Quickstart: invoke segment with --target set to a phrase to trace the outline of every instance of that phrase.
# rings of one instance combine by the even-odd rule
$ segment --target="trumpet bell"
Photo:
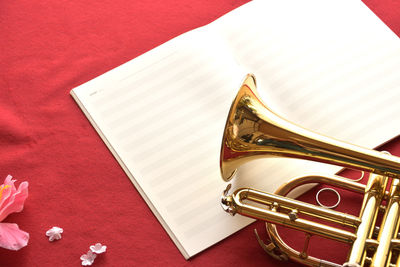
[[[286,157],[304,159],[327,163],[392,177],[400,177],[400,162],[399,158],[373,150],[364,148],[330,138],[305,129],[290,122],[271,111],[262,101],[256,90],[256,80],[254,75],[248,74],[245,78],[236,97],[233,102],[226,123],[221,147],[220,162],[221,175],[224,181],[229,181],[233,176],[237,168],[247,162],[258,158],[273,157]]]

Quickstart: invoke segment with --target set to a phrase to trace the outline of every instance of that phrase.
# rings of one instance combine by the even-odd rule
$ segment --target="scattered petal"
[[[87,266],[92,265],[97,255],[90,250],[87,252],[88,253],[83,255],[79,258],[82,260],[82,266]]]
[[[63,229],[59,227],[53,226],[55,227],[53,227],[46,232],[46,236],[50,237],[49,238],[49,241],[52,242],[52,241],[61,239],[61,233],[63,233]]]
[[[0,247],[2,247],[11,250],[18,250],[27,245],[29,238],[29,234],[19,229],[18,225],[14,223],[0,223]]]
[[[93,253],[100,254],[105,252],[107,247],[106,245],[102,245],[101,243],[96,243],[95,245],[91,245],[90,248],[90,249]]]

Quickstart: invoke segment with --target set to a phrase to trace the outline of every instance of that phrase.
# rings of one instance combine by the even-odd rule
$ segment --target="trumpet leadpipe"
[[[222,204],[230,207],[229,211],[234,214],[238,213],[245,216],[260,219],[269,222],[285,226],[306,232],[311,234],[320,236],[346,243],[353,243],[356,238],[355,234],[351,232],[308,220],[299,218],[299,214],[305,214],[341,224],[345,226],[356,227],[360,224],[360,220],[354,216],[305,203],[295,200],[251,189],[240,189],[229,196],[222,197]],[[272,210],[267,206],[272,206],[275,208],[280,207],[292,210],[292,212],[284,213]],[[254,201],[265,206],[261,207],[244,203],[247,201]]]

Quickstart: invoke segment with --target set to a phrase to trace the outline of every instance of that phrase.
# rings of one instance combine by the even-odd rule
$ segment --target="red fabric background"
[[[223,241],[188,261],[184,259],[78,107],[69,95],[71,89],[147,51],[184,32],[210,22],[227,12],[243,4],[247,0],[215,0],[211,1],[189,0],[144,0],[140,1],[112,0],[95,1],[65,0],[49,1],[5,0],[0,3],[0,180],[11,174],[20,181],[29,181],[30,194],[23,212],[9,216],[5,221],[18,223],[20,228],[30,233],[29,245],[17,252],[0,249],[0,266],[81,266],[79,258],[93,243],[100,242],[108,245],[108,251],[97,258],[93,266],[220,266],[225,265],[274,266],[281,265],[266,255],[258,245],[252,232],[255,227],[264,234],[263,223],[256,223]],[[366,4],[398,35],[400,35],[400,3],[395,0],[365,0]],[[318,242],[314,247],[316,252],[322,252],[332,258],[343,259],[347,253],[335,251],[341,249],[342,245]],[[63,239],[50,244],[44,233],[52,226],[64,227]],[[385,149],[400,156],[400,140],[394,140]],[[356,207],[342,205],[341,209],[356,209]],[[312,191],[306,198],[313,202]]]

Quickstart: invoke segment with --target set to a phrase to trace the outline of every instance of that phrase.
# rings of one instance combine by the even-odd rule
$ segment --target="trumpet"
[[[254,75],[248,74],[245,78],[230,109],[223,135],[220,158],[221,177],[225,181],[230,181],[239,167],[249,161],[267,157],[286,157],[311,160],[363,171],[370,172],[366,185],[335,175],[326,176],[312,175],[295,178],[279,187],[274,194],[248,188],[240,188],[229,194],[230,184],[222,195],[221,202],[223,209],[232,215],[238,214],[266,221],[266,228],[271,241],[267,246],[257,237],[264,250],[272,256],[281,260],[291,260],[309,266],[337,267],[342,266],[352,267],[365,266],[400,266],[400,237],[398,239],[400,207],[400,158],[386,153],[364,148],[321,135],[305,129],[290,122],[273,112],[262,101],[256,90],[256,80]],[[356,192],[364,195],[359,217],[285,197],[294,189],[302,185],[321,183]],[[346,263],[336,263],[310,256],[307,251],[310,238],[313,234],[340,242],[349,244],[351,247]],[[279,235],[276,225],[281,225],[305,232],[306,238],[303,251],[297,251],[286,244]],[[383,213],[382,222],[377,226],[377,216]],[[322,220],[338,226],[332,226],[321,223]],[[307,218],[318,218],[318,222]]]

